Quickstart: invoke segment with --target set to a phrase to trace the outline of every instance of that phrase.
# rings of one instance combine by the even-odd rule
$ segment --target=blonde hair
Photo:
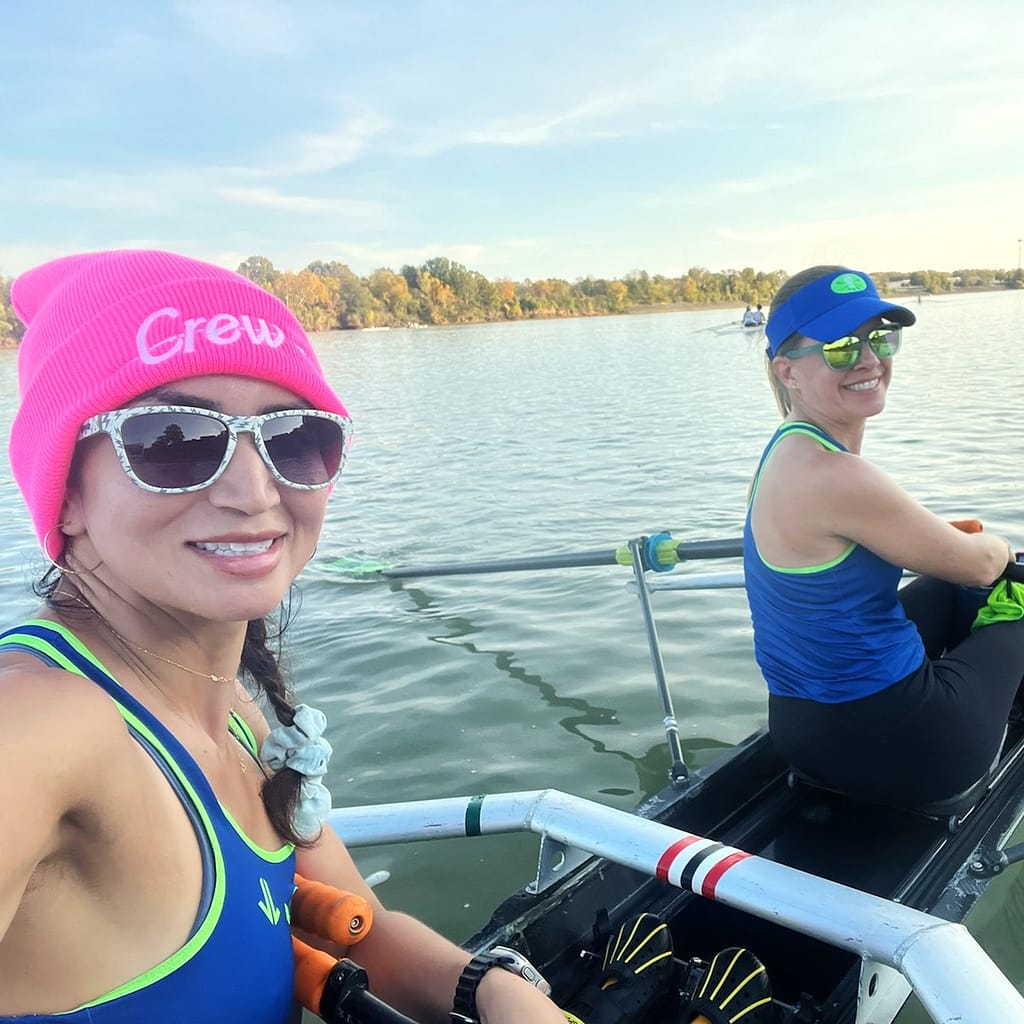
[[[838,265],[819,265],[806,269],[788,278],[779,288],[772,299],[767,323],[770,324],[772,316],[797,292],[805,286],[820,278],[844,269]],[[774,357],[765,353],[767,374],[776,404],[784,418],[793,410],[789,391],[775,373],[773,363],[775,357],[783,356],[797,345],[804,337],[798,333],[794,333],[784,340],[777,349]]]
[[[783,419],[792,411],[792,403],[789,391],[776,374],[774,368],[774,358],[766,352],[765,359],[766,371],[775,402]]]

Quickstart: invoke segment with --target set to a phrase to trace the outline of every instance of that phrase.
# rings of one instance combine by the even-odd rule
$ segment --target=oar
[[[726,327],[740,325],[742,321],[742,316],[738,319],[732,319],[723,323],[709,326],[699,329],[699,331],[715,331],[720,330]]]
[[[608,565],[633,565],[629,544],[614,549],[481,561],[388,567],[374,567],[370,570],[384,577],[397,579],[436,576],[478,574]],[[664,533],[651,538],[643,538],[645,549],[645,568],[665,572],[680,561],[733,558],[742,556],[742,539],[677,542]],[[355,567],[350,567],[344,571],[361,571]]]
[[[320,564],[321,569],[355,575],[377,575],[388,578],[409,578],[431,576],[480,574],[607,565],[633,565],[628,543],[617,548],[538,556],[492,560],[428,565],[397,566],[379,561],[344,558]],[[645,570],[667,572],[676,564],[686,561],[737,558],[743,556],[741,538],[686,542],[676,542],[668,532],[642,538]],[[965,532],[979,532],[983,527],[977,519],[951,520],[952,525]],[[688,588],[683,584],[673,588],[671,584],[661,589],[701,589],[700,586]],[[712,586],[735,586],[738,582],[730,581]]]

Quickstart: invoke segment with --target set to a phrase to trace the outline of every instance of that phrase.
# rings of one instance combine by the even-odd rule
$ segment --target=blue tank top
[[[804,698],[826,703],[842,703],[877,693],[917,670],[924,658],[924,647],[917,629],[906,615],[896,595],[902,570],[855,543],[833,561],[817,566],[784,569],[766,562],[758,552],[751,528],[751,511],[762,470],[780,439],[795,433],[810,436],[831,452],[847,450],[812,423],[784,423],[773,436],[761,458],[751,489],[744,529],[744,562],[745,584],[753,624],[755,656],[771,694]]]
[[[92,679],[111,696],[130,733],[151,756],[179,796],[195,828],[203,860],[203,886],[198,912],[189,939],[177,952],[142,975],[81,1006],[61,1013],[0,1018],[6,1024],[223,1024],[234,1021],[250,1024],[286,1024],[291,1014],[294,970],[290,931],[290,902],[294,887],[295,854],[290,843],[272,852],[253,844],[222,806],[196,762],[178,740],[142,705],[123,689],[70,631],[52,622],[32,621],[0,635],[0,649],[29,652],[49,664]],[[249,752],[257,757],[255,737],[244,722],[233,713],[228,727]]]

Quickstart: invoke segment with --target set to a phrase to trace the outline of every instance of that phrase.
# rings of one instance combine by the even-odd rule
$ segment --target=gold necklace
[[[154,652],[145,647],[130,640],[119,634],[105,619],[99,618],[116,639],[133,649],[174,667],[198,677],[207,679],[216,683],[233,683],[237,680],[235,675],[227,676],[204,672],[196,670]]]
[[[66,595],[73,601],[91,612],[116,639],[127,646],[156,659],[194,675],[219,683],[235,682],[236,678],[198,671],[190,668],[156,653],[124,637],[100,615],[83,596],[76,592]],[[247,773],[248,767],[246,760],[248,751],[229,727],[228,734],[236,743],[236,756],[238,764],[243,774]],[[164,698],[172,712],[185,722],[190,722],[179,708],[172,706],[164,694]]]

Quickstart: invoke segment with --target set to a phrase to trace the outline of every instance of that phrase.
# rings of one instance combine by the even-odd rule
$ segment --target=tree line
[[[518,282],[503,277],[493,280],[446,257],[435,257],[418,266],[405,265],[397,272],[381,267],[362,277],[341,262],[317,260],[298,272],[279,270],[264,256],[251,256],[239,265],[238,272],[282,299],[307,331],[455,324],[541,318],[596,316],[701,303],[766,304],[789,274],[782,270],[763,272],[748,268],[715,272],[696,266],[677,278],[637,271],[616,279],[586,277],[571,283],[558,277]],[[898,283],[931,294],[967,289],[1024,287],[1024,272],[1017,270],[960,269],[949,273],[929,270],[873,273],[880,290],[889,290]],[[10,305],[10,280],[0,276],[0,344],[17,344],[24,328]]]

